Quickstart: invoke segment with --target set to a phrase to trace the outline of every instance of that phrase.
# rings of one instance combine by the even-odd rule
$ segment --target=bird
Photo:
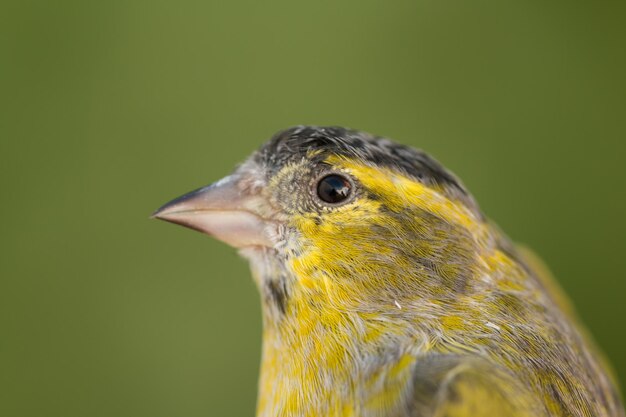
[[[258,417],[348,416],[353,417],[625,417],[616,380],[605,358],[579,320],[571,304],[542,261],[530,249],[516,245],[483,213],[463,183],[426,152],[357,130],[331,126],[297,126],[276,133],[227,177],[168,202],[154,213],[155,218],[194,229],[229,244],[247,259],[261,298],[263,325],[262,354],[256,411]]]

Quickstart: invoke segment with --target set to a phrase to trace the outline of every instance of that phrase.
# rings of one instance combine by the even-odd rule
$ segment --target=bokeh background
[[[259,300],[245,263],[229,248],[198,233],[147,219],[153,210],[172,197],[220,178],[277,130],[296,124],[337,124],[367,130],[425,149],[462,177],[484,209],[513,238],[534,248],[550,265],[621,377],[626,382],[626,260],[624,238],[626,231],[626,125],[626,2],[598,0],[512,1],[274,1],[59,1],[1,0],[0,5],[0,325],[0,415],[10,417],[94,417],[253,416],[261,337]]]

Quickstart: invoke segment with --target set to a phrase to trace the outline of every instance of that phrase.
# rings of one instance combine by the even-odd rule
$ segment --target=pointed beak
[[[259,195],[244,191],[238,186],[240,177],[236,176],[229,176],[211,185],[198,189],[173,200],[164,205],[155,212],[152,217],[194,229],[214,237],[236,248],[257,247],[274,247],[270,236],[276,224],[270,220],[262,217],[261,212],[267,212],[267,201]]]

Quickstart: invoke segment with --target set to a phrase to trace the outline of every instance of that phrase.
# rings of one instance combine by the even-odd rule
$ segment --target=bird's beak
[[[164,205],[155,212],[152,217],[188,227],[210,235],[236,248],[259,247],[272,247],[271,235],[274,224],[271,220],[263,218],[261,213],[266,211],[267,203],[259,194],[241,190],[239,186],[240,176],[234,175],[225,178],[211,185],[198,189],[173,200]]]

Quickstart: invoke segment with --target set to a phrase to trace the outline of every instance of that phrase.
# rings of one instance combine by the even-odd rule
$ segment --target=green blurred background
[[[626,381],[625,233],[626,131],[626,2],[613,1],[363,1],[274,2],[144,1],[0,1],[0,151],[1,165],[0,415],[10,417],[94,417],[251,416],[254,410],[261,334],[258,296],[245,264],[233,250],[198,233],[147,219],[153,210],[172,197],[220,178],[277,130],[296,124],[338,124],[366,130],[427,150],[462,177],[484,209],[511,237],[532,247],[547,260],[620,375]]]

